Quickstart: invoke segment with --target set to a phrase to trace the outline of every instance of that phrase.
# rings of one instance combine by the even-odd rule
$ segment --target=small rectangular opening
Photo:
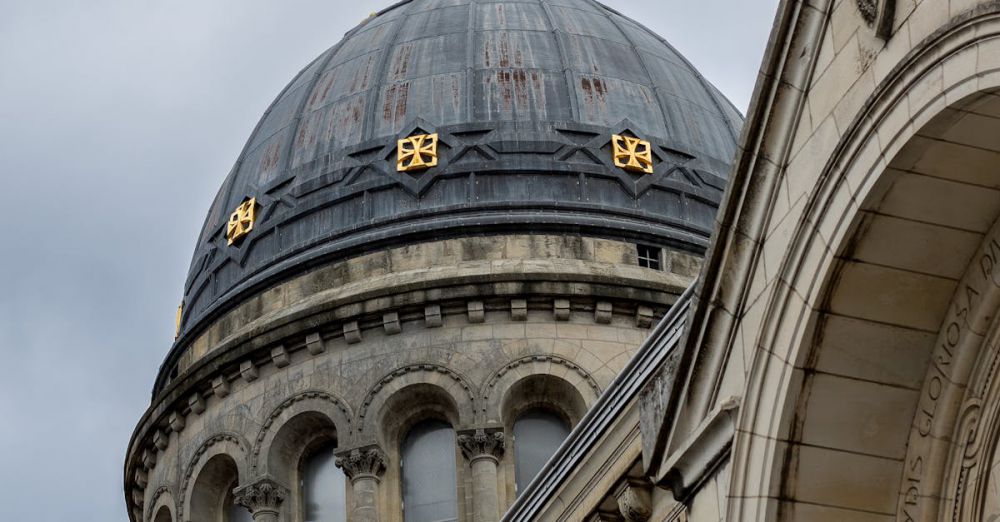
[[[647,245],[637,244],[638,265],[642,267],[658,270],[661,270],[661,257],[662,253],[661,248]]]

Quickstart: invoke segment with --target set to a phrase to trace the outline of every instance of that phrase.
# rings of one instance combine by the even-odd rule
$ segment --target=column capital
[[[621,514],[627,522],[646,522],[650,519],[652,512],[650,485],[640,480],[632,479],[627,479],[615,489],[614,495]]]
[[[353,481],[362,478],[373,478],[378,480],[385,471],[387,458],[384,451],[376,445],[357,448],[338,453],[335,463],[337,467],[342,469],[349,479]]]
[[[481,458],[489,458],[498,462],[505,452],[506,440],[503,430],[500,428],[493,428],[491,429],[480,429],[470,430],[463,432],[458,436],[457,441],[465,457],[471,462]]]
[[[261,514],[271,514],[277,517],[281,505],[289,494],[288,488],[280,484],[272,478],[264,476],[249,484],[236,488],[233,492],[235,503],[248,509],[256,521]]]

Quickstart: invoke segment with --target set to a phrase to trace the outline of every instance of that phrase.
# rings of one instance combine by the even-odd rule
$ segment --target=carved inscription
[[[959,285],[933,351],[915,415],[914,427],[905,464],[898,519],[906,522],[924,520],[934,509],[927,504],[930,493],[939,489],[940,473],[928,473],[932,465],[935,441],[950,435],[955,422],[955,406],[951,403],[964,389],[966,377],[959,367],[962,360],[978,352],[997,303],[993,302],[1000,296],[1000,240],[996,236],[999,231],[994,229],[992,238],[981,248],[970,269]]]

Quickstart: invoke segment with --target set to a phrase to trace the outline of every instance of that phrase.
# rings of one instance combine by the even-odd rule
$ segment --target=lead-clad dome
[[[185,290],[180,343],[210,317],[240,301],[242,296],[326,261],[386,246],[430,238],[509,231],[555,231],[634,239],[698,251],[706,245],[742,121],[738,112],[669,45],[637,23],[596,2],[586,0],[482,1],[460,0],[412,0],[399,3],[366,20],[308,66],[280,94],[258,124],[212,206],[198,242]],[[397,172],[397,140],[411,135],[438,134],[438,166],[418,172]],[[614,165],[611,140],[614,134],[634,136],[652,142],[654,173],[631,173]],[[231,246],[226,237],[231,213],[252,197],[257,205],[251,232]]]

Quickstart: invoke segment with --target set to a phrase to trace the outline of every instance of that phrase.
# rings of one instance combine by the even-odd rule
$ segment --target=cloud
[[[171,343],[174,314],[194,244],[208,206],[263,110],[294,74],[373,10],[371,3],[336,0],[184,0],[138,2],[134,0],[35,0],[5,6],[0,22],[0,236],[0,419],[0,501],[8,518],[43,522],[73,519],[126,520],[120,470],[131,429],[147,406],[156,369]],[[664,35],[740,108],[746,108],[777,0],[688,2],[680,0],[607,0],[615,7]]]

